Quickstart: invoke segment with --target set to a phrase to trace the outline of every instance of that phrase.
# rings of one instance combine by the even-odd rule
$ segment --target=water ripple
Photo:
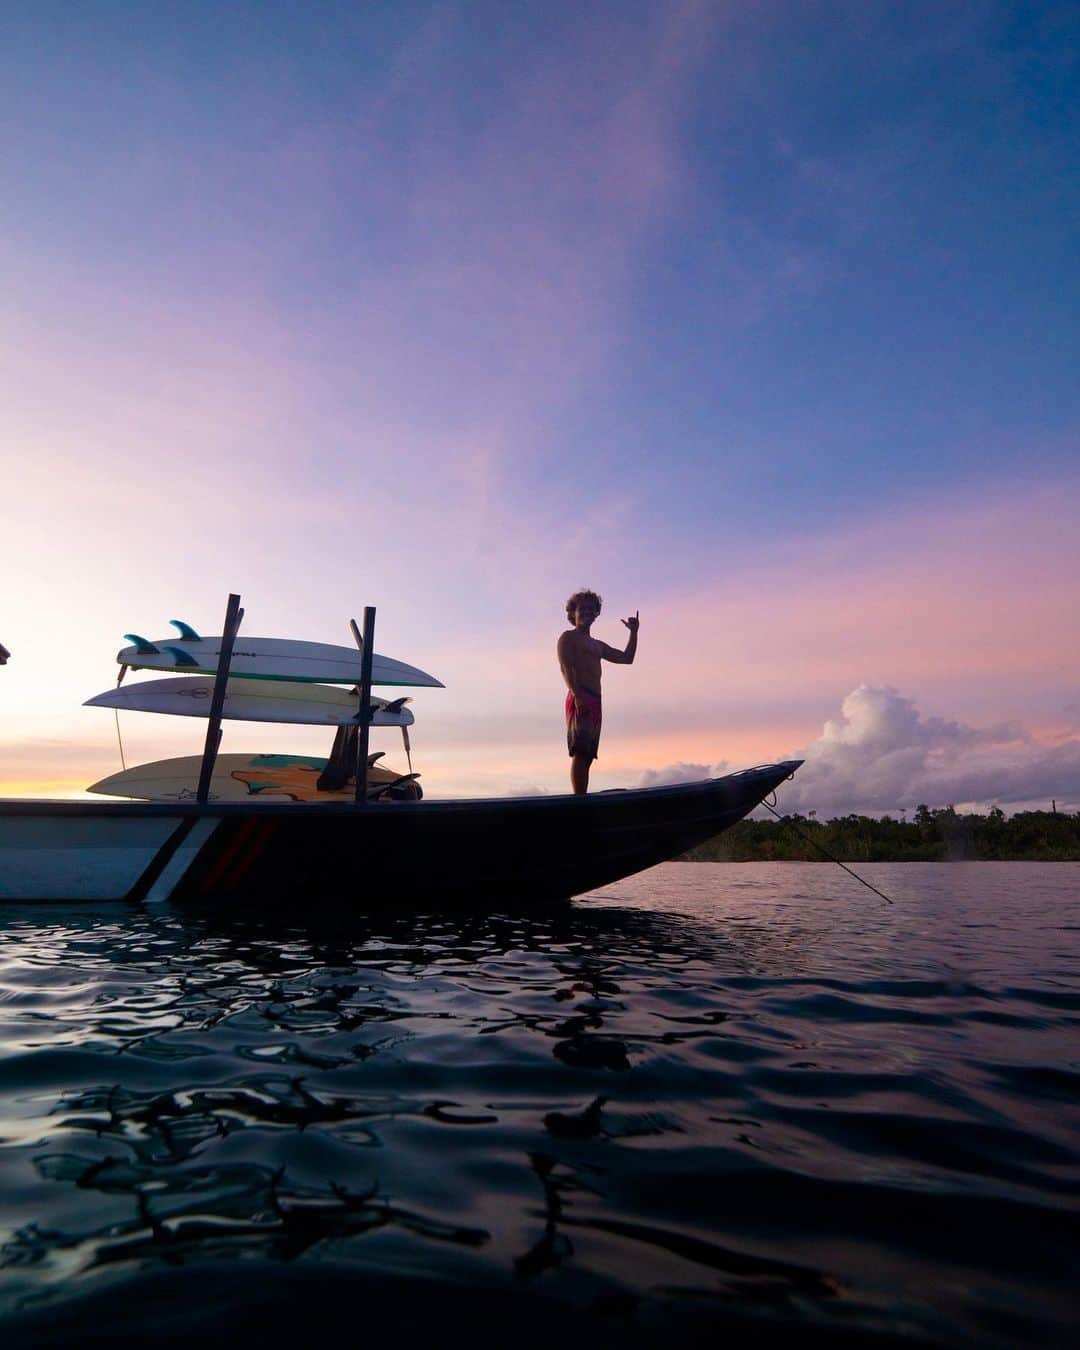
[[[296,1304],[363,1286],[368,1305],[421,1334],[481,1324],[481,1309],[499,1308],[521,1324],[519,1344],[584,1344],[616,1330],[625,1345],[712,1341],[719,1328],[794,1330],[809,1343],[1004,1345],[1064,1342],[1073,1323],[1069,1255],[1077,1243],[1080,932],[1079,872],[1055,865],[907,866],[875,872],[898,905],[871,909],[843,876],[812,865],[670,865],[574,904],[528,913],[276,917],[124,909],[9,910],[0,931],[0,1326],[37,1344],[72,1344],[87,1326],[108,1326],[108,1344],[205,1335],[228,1320],[220,1302],[247,1289],[246,1324],[274,1339]]]

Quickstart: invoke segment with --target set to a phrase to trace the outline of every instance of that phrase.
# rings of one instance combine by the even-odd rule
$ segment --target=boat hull
[[[371,804],[168,804],[125,802],[7,802],[0,805],[0,900],[163,900],[293,906],[333,900],[363,909],[398,903],[485,905],[564,898],[585,892],[676,856],[740,820],[799,767],[794,760],[699,783],[573,796]]]

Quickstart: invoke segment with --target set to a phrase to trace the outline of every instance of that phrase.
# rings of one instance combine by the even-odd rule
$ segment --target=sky
[[[82,701],[112,685],[125,632],[164,637],[173,616],[217,633],[229,592],[243,595],[245,634],[350,643],[348,619],[377,606],[377,650],[436,673],[447,689],[415,692],[414,762],[431,797],[566,791],[563,688],[554,653],[569,592],[588,585],[605,597],[595,635],[622,646],[624,616],[641,611],[638,660],[605,674],[605,728],[593,788],[675,781],[795,756],[807,761],[780,804],[825,815],[943,805],[1080,808],[1080,437],[1078,212],[1080,29],[1072,3],[603,0],[446,3],[34,3],[4,5],[0,22],[0,448],[4,563],[0,594],[0,795],[72,795],[120,766],[114,718]],[[126,713],[120,721],[127,764],[201,750],[201,723]],[[323,730],[229,723],[223,750],[326,752]],[[391,733],[373,733],[391,764],[401,758]]]

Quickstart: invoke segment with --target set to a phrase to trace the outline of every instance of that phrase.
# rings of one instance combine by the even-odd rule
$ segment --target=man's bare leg
[[[572,756],[570,773],[572,788],[575,795],[583,795],[587,793],[590,770],[592,761],[589,756],[582,754]]]

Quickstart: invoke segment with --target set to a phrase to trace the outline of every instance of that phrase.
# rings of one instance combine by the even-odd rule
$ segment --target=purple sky
[[[0,639],[14,654],[0,676],[0,791],[71,792],[118,767],[112,718],[81,701],[112,684],[123,632],[162,636],[174,615],[216,632],[228,590],[244,594],[248,633],[349,642],[347,619],[377,604],[380,650],[436,672],[449,687],[417,695],[416,758],[432,795],[563,789],[566,771],[555,647],[566,593],[584,583],[606,597],[598,635],[621,644],[620,615],[642,610],[639,662],[608,673],[605,738],[593,785],[623,786],[810,750],[798,804],[822,812],[952,800],[1080,803],[1078,572],[1077,26],[1071,5],[974,3],[620,4],[33,4],[6,18],[0,53],[0,234],[5,573]],[[185,720],[126,718],[128,761],[195,751],[202,735]],[[322,732],[231,725],[225,749],[323,751]]]

